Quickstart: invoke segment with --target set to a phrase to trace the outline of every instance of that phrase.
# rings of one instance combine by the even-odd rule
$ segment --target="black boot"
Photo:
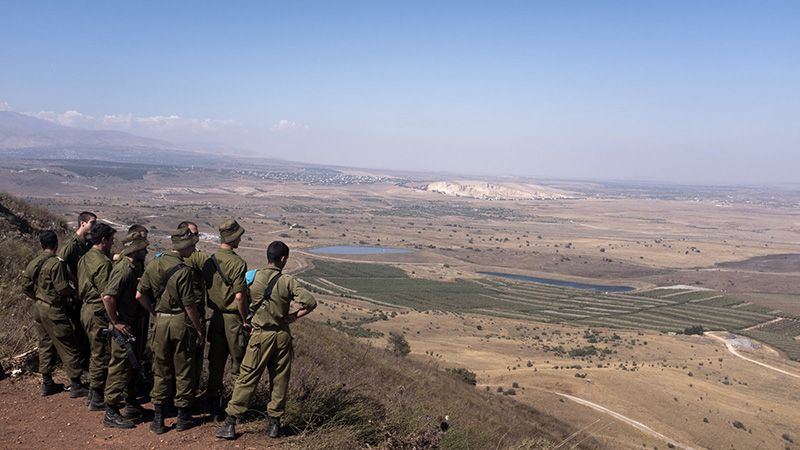
[[[154,415],[153,420],[150,426],[150,431],[156,434],[163,434],[166,430],[164,423],[163,409],[161,404],[154,404]]]
[[[107,405],[103,421],[103,425],[107,427],[114,428],[128,429],[135,428],[135,424],[131,421],[125,418],[120,414],[119,407],[115,406]]]
[[[90,392],[81,382],[79,377],[75,379],[71,380],[70,389],[70,395],[69,393],[70,398],[74,398],[87,397]]]
[[[267,433],[270,438],[277,438],[280,434],[280,419],[278,418],[269,417],[269,424],[268,428]]]
[[[48,396],[56,394],[64,391],[64,385],[59,383],[55,383],[51,375],[42,375],[41,396]]]
[[[122,412],[122,416],[127,419],[132,420],[136,420],[141,418],[143,414],[143,409],[139,403],[134,398],[126,399],[126,403],[125,407]]]
[[[105,409],[104,392],[100,389],[91,388],[92,393],[91,399],[88,405],[88,409],[91,411],[104,411]]]
[[[189,429],[197,425],[190,413],[188,408],[178,408],[177,415],[177,419],[175,427],[176,431],[184,431]]]
[[[209,409],[210,413],[210,417],[212,421],[219,422],[225,420],[226,414],[221,405],[221,398],[217,397],[209,397],[208,400]]]
[[[215,437],[223,439],[231,440],[236,438],[236,433],[235,429],[236,421],[236,417],[228,415],[226,418],[222,427],[218,429],[215,433]]]

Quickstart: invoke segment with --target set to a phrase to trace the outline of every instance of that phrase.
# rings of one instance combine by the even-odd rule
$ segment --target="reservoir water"
[[[539,283],[549,285],[564,287],[605,292],[626,292],[633,291],[634,287],[615,285],[603,285],[583,283],[561,280],[513,274],[497,272],[479,272],[480,274],[520,281],[525,281]]]
[[[411,250],[400,248],[373,246],[362,246],[340,245],[330,246],[318,247],[307,250],[312,253],[323,254],[346,255],[365,255],[388,254],[399,254],[410,253]]]

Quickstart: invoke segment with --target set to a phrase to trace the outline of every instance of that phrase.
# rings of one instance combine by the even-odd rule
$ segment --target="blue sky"
[[[377,2],[51,2],[25,1],[0,4],[0,106],[73,126],[119,129],[205,148],[218,145],[234,151],[303,161],[372,167],[557,177],[649,179],[664,181],[714,183],[758,183],[799,181],[800,155],[800,2],[675,1]]]

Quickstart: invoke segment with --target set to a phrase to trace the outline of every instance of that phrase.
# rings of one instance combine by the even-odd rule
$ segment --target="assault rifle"
[[[99,331],[99,336],[104,337],[112,336],[120,346],[125,349],[128,358],[133,369],[138,370],[142,367],[136,355],[135,349],[136,337],[133,335],[127,336],[118,330],[111,324],[105,308],[96,311],[95,315],[104,323],[109,324],[109,328],[104,328]]]

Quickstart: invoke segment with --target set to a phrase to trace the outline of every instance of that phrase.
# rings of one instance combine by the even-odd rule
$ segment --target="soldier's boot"
[[[268,436],[271,438],[275,438],[279,437],[280,433],[280,418],[269,417],[269,425],[267,431]]]
[[[94,390],[89,389],[86,398],[85,397],[84,402],[87,407],[91,404],[92,398],[94,394]]]
[[[70,389],[70,395],[69,393],[70,398],[76,398],[85,397],[89,395],[90,391],[81,383],[80,378],[76,378],[71,380]]]
[[[156,434],[162,434],[166,432],[166,428],[164,422],[163,408],[161,404],[154,404],[154,415],[152,423],[150,425],[150,431]]]
[[[188,408],[178,408],[177,415],[177,419],[176,423],[175,428],[179,432],[187,430],[197,425],[197,422],[193,418],[190,413]]]
[[[218,429],[215,433],[215,437],[223,439],[231,440],[236,438],[236,434],[235,427],[237,421],[235,416],[228,415],[226,418],[222,427]]]
[[[127,419],[132,420],[136,420],[141,418],[143,414],[143,409],[139,403],[137,402],[135,398],[126,398],[126,404],[122,412],[122,416]]]
[[[64,391],[64,385],[59,383],[55,383],[51,375],[47,375],[43,374],[42,377],[41,396],[48,396],[56,394]]]
[[[135,428],[135,424],[132,421],[125,418],[121,415],[118,406],[107,405],[103,421],[103,425],[111,428],[130,429]]]
[[[209,397],[208,401],[210,413],[210,417],[212,421],[219,422],[225,420],[226,414],[224,410],[221,405],[221,397]]]
[[[105,409],[104,393],[102,389],[98,389],[92,388],[92,396],[88,406],[89,411],[104,411]]]

